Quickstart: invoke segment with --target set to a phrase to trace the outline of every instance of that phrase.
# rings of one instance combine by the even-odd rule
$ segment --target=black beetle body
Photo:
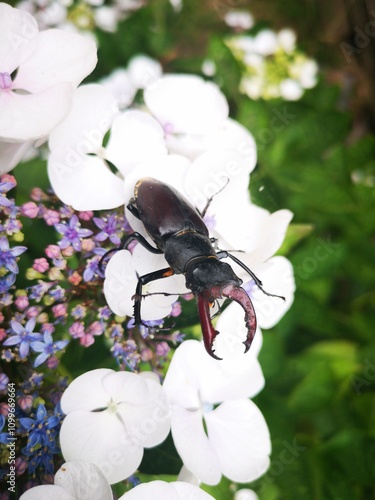
[[[247,329],[247,337],[244,342],[246,353],[250,347],[257,327],[256,317],[253,305],[247,293],[241,286],[242,280],[237,277],[230,265],[219,260],[228,256],[249,273],[263,292],[262,283],[243,263],[226,251],[216,251],[210,238],[207,227],[197,210],[178,192],[172,187],[153,178],[142,178],[137,183],[134,190],[134,196],[127,206],[128,210],[143,223],[146,231],[157,247],[155,248],[140,234],[136,232],[128,236],[122,246],[126,248],[132,240],[136,240],[152,253],[163,254],[170,267],[149,273],[139,278],[134,299],[134,318],[136,324],[142,324],[141,311],[142,286],[152,281],[176,274],[184,274],[186,281],[186,286],[196,295],[205,348],[211,356],[218,359],[213,350],[213,342],[218,333],[213,327],[209,309],[214,303],[216,299],[229,298],[239,303],[245,311],[245,321]]]

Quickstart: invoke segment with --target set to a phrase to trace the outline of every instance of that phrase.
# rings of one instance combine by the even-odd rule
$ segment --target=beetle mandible
[[[226,298],[233,300],[241,305],[245,313],[245,322],[247,330],[247,336],[244,342],[245,354],[249,350],[256,331],[257,323],[255,311],[251,300],[246,291],[241,287],[242,281],[234,272],[231,266],[220,259],[228,257],[242,267],[253,279],[259,288],[267,295],[284,298],[267,292],[262,288],[262,283],[249,268],[236,257],[223,250],[215,250],[206,225],[195,207],[170,185],[148,177],[139,179],[134,188],[134,196],[127,205],[127,209],[142,222],[146,231],[157,247],[152,246],[140,233],[135,232],[126,237],[120,248],[127,248],[131,241],[136,240],[149,251],[156,254],[163,254],[169,266],[139,277],[134,297],[134,316],[135,324],[142,324],[141,311],[142,287],[152,281],[176,274],[184,274],[186,281],[186,287],[190,289],[197,299],[199,316],[206,350],[214,359],[221,359],[214,354],[213,343],[219,332],[214,329],[210,314],[210,308],[217,299]]]

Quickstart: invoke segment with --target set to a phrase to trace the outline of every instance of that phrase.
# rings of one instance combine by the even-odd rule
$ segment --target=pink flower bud
[[[80,338],[80,344],[85,347],[88,347],[94,343],[94,339],[93,335],[89,334],[85,334],[84,336]]]
[[[33,398],[31,395],[21,395],[23,396],[19,396],[19,397],[17,400],[19,407],[24,411],[26,411],[32,408],[34,399]]]
[[[44,218],[47,225],[52,226],[58,223],[59,223],[60,219],[59,213],[57,211],[49,209],[47,209],[43,215],[43,219]]]
[[[61,258],[61,251],[59,246],[57,245],[50,245],[46,248],[45,252],[47,256],[48,257],[52,259],[57,259]]]
[[[91,219],[93,217],[94,213],[91,211],[81,211],[80,213],[79,211],[78,217],[82,220],[87,221]]]
[[[163,342],[158,343],[156,347],[156,354],[159,356],[165,356],[169,353],[170,349],[170,348],[166,342],[165,341],[161,341]]]
[[[16,297],[15,303],[17,307],[19,310],[23,310],[27,307],[29,306],[29,301],[27,296],[23,295]]]
[[[78,322],[76,321],[70,326],[69,331],[69,332],[73,338],[80,338],[84,336],[84,325],[82,322]]]
[[[33,269],[41,273],[43,273],[49,269],[49,264],[47,260],[43,257],[43,258],[36,259],[34,260]]]
[[[88,252],[92,251],[95,247],[95,243],[92,239],[88,238],[82,240],[82,251],[84,252]]]
[[[82,276],[76,271],[74,271],[70,277],[69,275],[68,281],[74,286],[78,286],[79,284],[82,280]]]
[[[50,356],[52,357],[49,357],[46,363],[48,368],[50,369],[54,369],[58,366],[59,362],[58,358],[54,356]]]
[[[52,311],[55,318],[65,316],[67,312],[67,308],[65,304],[56,304],[56,305],[52,307]]]
[[[39,208],[36,204],[36,203],[31,201],[22,205],[21,210],[22,214],[27,217],[31,218],[35,218],[38,216],[39,212]]]

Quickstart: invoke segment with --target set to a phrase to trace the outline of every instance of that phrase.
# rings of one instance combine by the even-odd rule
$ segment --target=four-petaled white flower
[[[66,463],[56,472],[54,479],[54,485],[43,485],[37,486],[26,491],[20,498],[20,500],[56,500],[90,500],[94,498],[102,500],[113,500],[113,495],[109,484],[98,466],[88,461],[73,460]]]
[[[186,467],[204,483],[213,485],[218,483],[223,475],[236,482],[250,482],[261,476],[268,469],[271,447],[268,427],[261,412],[253,402],[247,398],[255,395],[263,387],[263,378],[257,368],[252,369],[251,364],[257,364],[256,358],[251,355],[247,359],[248,365],[244,371],[234,369],[232,363],[226,365],[224,361],[219,363],[211,358],[205,351],[202,344],[193,340],[188,340],[176,349],[165,379],[164,386],[171,409],[171,427],[174,444]],[[249,380],[251,374],[253,379]]]
[[[45,137],[69,112],[74,89],[94,68],[97,62],[96,49],[94,42],[80,35],[55,29],[39,32],[36,20],[28,13],[12,7],[4,3],[0,4],[0,153],[5,155],[2,159],[2,171],[6,171],[15,166],[31,143],[29,141]]]
[[[73,381],[66,390],[61,399],[61,407],[66,416],[61,427],[60,436],[61,449],[65,460],[86,460],[99,466],[110,485],[125,479],[135,472],[143,458],[143,449],[160,444],[167,437],[170,427],[169,413],[165,394],[156,375],[150,372],[145,372],[139,375],[127,372],[115,372],[109,369],[97,369],[83,374]]]

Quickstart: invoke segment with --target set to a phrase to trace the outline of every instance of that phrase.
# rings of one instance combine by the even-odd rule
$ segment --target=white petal
[[[194,340],[186,340],[176,349],[165,378],[163,386],[167,393],[170,404],[187,408],[197,408],[200,404],[200,400],[211,403],[218,403],[228,399],[234,399],[246,397],[252,397],[264,387],[264,380],[261,368],[255,356],[250,350],[248,354],[242,354],[235,359],[230,357],[219,362],[210,357],[206,352],[202,343]],[[223,331],[219,336],[225,336],[227,332]],[[219,354],[224,354],[222,348]]]
[[[143,448],[131,440],[125,424],[121,422],[116,413],[108,410],[97,412],[90,412],[77,410],[68,414],[64,420],[60,432],[60,441],[62,453],[66,461],[75,460],[84,460],[96,464],[102,471],[107,480],[111,484],[124,480],[136,470],[142,460]]]
[[[228,211],[232,213],[238,208],[239,202],[242,198],[248,200],[248,191],[249,173],[247,160],[237,152],[217,150],[210,150],[199,156],[192,164],[186,175],[184,183],[185,189],[194,205],[200,209],[203,209],[209,198],[213,197],[210,207],[210,213],[214,214]],[[221,216],[215,217],[218,221]],[[232,211],[230,204],[233,204]]]
[[[133,307],[134,301],[132,298],[135,292],[138,279],[135,269],[135,267],[139,261],[137,256],[142,255],[141,262],[145,262],[150,267],[149,271],[153,271],[169,267],[163,256],[150,253],[140,245],[137,245],[132,254],[136,256],[134,260],[130,253],[125,250],[117,252],[111,259],[108,264],[106,270],[106,278],[104,282],[104,293],[109,307],[117,314],[121,316],[133,316]],[[177,299],[177,294],[181,289],[181,281],[174,276],[157,280],[146,287],[143,287],[143,293],[157,293],[157,295],[146,296],[142,301],[141,314],[143,320],[159,320],[170,314],[172,309],[172,305]],[[159,293],[162,292],[173,294],[165,296]]]
[[[271,445],[268,427],[261,412],[252,401],[244,399],[242,400],[224,402],[219,407],[205,415],[205,419],[210,442],[220,461],[220,465],[223,475],[236,482],[251,482],[265,473],[269,466],[269,455],[271,451]]]
[[[106,148],[106,158],[112,162],[121,171],[124,176],[138,164],[148,160],[151,160],[160,156],[164,158],[167,154],[163,131],[157,121],[148,114],[141,111],[132,111],[125,112],[115,119],[112,126],[110,138]]]
[[[239,153],[245,157],[247,168],[250,173],[255,167],[257,159],[257,150],[255,140],[251,133],[243,126],[229,118],[220,127],[206,134],[200,135],[185,134],[183,135],[167,135],[166,140],[169,151],[175,153],[184,155],[190,159],[193,160],[206,151],[213,149],[228,150]]]
[[[26,141],[30,139],[40,138],[50,133],[55,126],[64,118],[69,111],[71,104],[71,100],[73,89],[70,83],[61,83],[46,90],[33,94],[23,95],[10,91],[0,92],[0,138],[13,141]]]
[[[158,120],[166,131],[173,134],[182,133],[202,134],[214,129],[221,127],[228,116],[229,110],[227,101],[216,85],[210,82],[205,82],[202,78],[192,75],[165,75],[145,89],[144,96],[146,104],[152,113]]]
[[[126,423],[128,433],[132,442],[138,446],[145,447],[152,447],[157,445],[164,441],[170,430],[170,423],[169,408],[164,390],[158,382],[133,374],[139,381],[138,385],[133,383],[131,389],[135,392],[139,386],[141,388],[140,393],[144,395],[140,402],[138,395],[136,404],[134,400],[135,395],[133,394],[131,400],[118,404],[118,413]]]
[[[97,157],[88,155],[82,156],[78,154],[74,148],[70,146],[56,148],[50,155],[48,163],[48,175],[52,186],[57,196],[65,203],[72,206],[75,210],[99,210],[115,208],[124,204],[123,186],[123,182],[119,177],[112,173],[103,160]]]
[[[294,297],[295,285],[293,270],[292,266],[289,260],[282,256],[275,256],[270,259],[264,264],[257,268],[257,275],[261,280],[264,288],[267,292],[285,297],[285,301],[276,297],[271,297],[266,295],[255,286],[251,291],[251,298],[255,308],[259,326],[266,329],[271,328],[276,325],[292,305]]]
[[[131,104],[135,96],[137,90],[131,81],[127,70],[119,68],[115,70],[107,77],[100,80],[99,83],[111,92],[112,96],[115,98],[117,103],[121,109],[125,108]]]
[[[64,489],[59,486],[53,485],[41,485],[32,488],[28,490],[22,494],[19,500],[73,500],[77,500],[77,497],[70,494]]]
[[[230,246],[228,249],[232,248],[237,250],[241,250],[247,254],[233,252],[238,258],[246,263],[250,268],[254,267],[270,258],[280,247],[284,239],[289,224],[293,216],[291,211],[283,209],[271,214],[266,210],[250,203],[242,202],[239,207],[238,202],[228,206],[226,211],[215,206],[217,212],[215,229],[220,235]],[[236,217],[235,212],[236,207],[241,209],[241,218]],[[245,219],[246,224],[238,225]]]
[[[100,498],[100,500],[113,500],[112,490],[108,482],[105,478],[100,469],[93,463],[82,461],[71,461],[62,465],[55,475],[54,484],[59,486],[71,494],[73,498],[78,498],[81,500],[90,500],[93,498]]]
[[[271,55],[276,51],[278,44],[276,33],[268,29],[264,29],[257,34],[254,38],[254,50],[260,54],[264,56]]]
[[[108,374],[116,373],[112,370],[103,368],[89,371],[81,375],[72,381],[65,391],[61,399],[61,405],[62,411],[66,414],[76,410],[94,410],[108,406],[111,400],[110,395],[104,387],[103,385],[103,381]]]
[[[30,57],[36,48],[39,32],[38,26],[36,21],[29,13],[19,9],[14,8],[4,3],[0,3],[0,67],[2,72],[7,72],[10,74]]]
[[[94,152],[102,146],[103,137],[109,129],[114,118],[118,112],[117,104],[111,93],[105,87],[95,84],[83,85],[73,92],[73,96],[72,107],[68,115],[65,119],[51,134],[49,140],[49,146],[52,151],[60,146],[73,146],[75,153],[81,155]]]
[[[131,59],[128,65],[128,70],[130,78],[133,83],[136,87],[140,89],[144,89],[156,80],[161,77],[162,73],[162,67],[160,63],[156,60],[147,56],[143,55],[137,55]]]
[[[206,492],[191,484],[179,481],[175,482],[167,483],[166,482],[157,480],[141,484],[124,494],[119,500],[153,500],[157,499],[168,500],[214,500],[213,497]]]
[[[183,461],[185,466],[204,483],[212,485],[218,484],[220,480],[221,476],[220,464],[216,454],[204,430],[201,411],[192,411],[181,408],[175,408],[171,414],[171,424],[173,440],[178,453]]]
[[[19,143],[1,142],[0,140],[0,174],[8,172],[14,168],[23,158],[27,152],[31,149],[34,142],[33,140]]]
[[[42,91],[61,82],[68,82],[76,87],[95,68],[97,60],[96,49],[94,42],[87,37],[62,30],[52,29],[39,33],[38,38],[38,44],[36,49],[28,60],[20,66],[17,76],[14,82],[18,87],[33,93]]]

